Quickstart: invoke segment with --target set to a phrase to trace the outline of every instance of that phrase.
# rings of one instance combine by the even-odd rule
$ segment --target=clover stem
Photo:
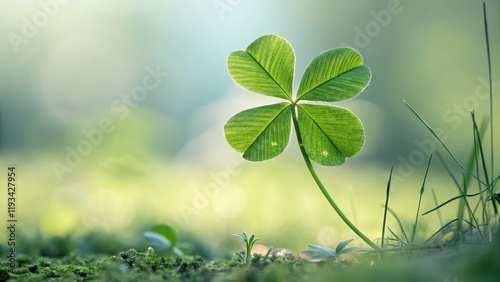
[[[355,233],[365,242],[371,247],[376,250],[381,248],[375,244],[354,225],[347,217],[338,206],[330,195],[321,181],[315,170],[303,145],[298,124],[296,111],[296,107],[295,103],[292,112],[292,118],[299,146],[301,152],[307,167],[310,173],[324,196],[330,204],[340,217],[351,229]]]

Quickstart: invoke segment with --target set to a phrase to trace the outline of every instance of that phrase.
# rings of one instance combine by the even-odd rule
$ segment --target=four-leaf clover
[[[233,80],[242,87],[252,92],[287,100],[285,102],[249,109],[241,112],[229,119],[224,128],[226,139],[233,149],[243,154],[244,158],[251,161],[261,161],[273,158],[281,154],[287,146],[290,138],[292,118],[302,144],[311,160],[319,164],[329,166],[337,166],[343,164],[346,158],[353,156],[361,150],[365,139],[363,126],[357,116],[347,109],[336,106],[311,104],[305,101],[335,102],[342,101],[355,97],[368,85],[371,77],[370,69],[363,65],[363,59],[356,50],[346,47],[331,49],[320,54],[308,65],[302,79],[297,94],[293,95],[293,84],[295,61],[295,55],[292,47],[284,38],[274,35],[265,35],[252,42],[245,51],[236,51],[230,54],[227,61],[228,70]]]

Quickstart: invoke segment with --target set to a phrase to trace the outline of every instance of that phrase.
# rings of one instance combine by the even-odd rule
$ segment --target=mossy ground
[[[156,254],[151,248],[142,253],[132,249],[112,256],[88,257],[84,258],[76,255],[71,255],[60,258],[30,257],[18,257],[18,267],[11,271],[3,259],[0,269],[0,281],[205,281],[358,281],[497,281],[500,276],[500,241],[493,244],[483,244],[479,245],[465,244],[447,246],[410,253],[405,250],[382,255],[374,253],[359,253],[352,256],[346,256],[337,261],[333,260],[314,262],[289,254],[282,256],[274,254],[266,258],[258,255],[254,257],[250,265],[245,265],[237,256],[232,260],[206,260],[198,256],[180,257],[163,257]]]

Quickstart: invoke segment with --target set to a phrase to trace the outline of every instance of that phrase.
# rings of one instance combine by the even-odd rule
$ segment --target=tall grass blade
[[[480,198],[474,211],[475,214],[476,208],[480,206],[482,207],[482,221],[485,226],[484,232],[488,234],[489,240],[491,242],[491,231],[489,221],[489,213],[487,207],[487,203],[482,193],[481,188],[482,190],[482,185],[480,181],[478,181],[478,190],[480,194]],[[471,119],[473,120],[472,129],[474,145],[473,150],[473,156],[475,164],[476,175],[480,175],[480,169],[478,153],[479,153],[478,136],[476,133],[476,126],[474,126],[474,118],[471,114]],[[481,127],[479,135],[479,139],[483,138],[487,127],[486,122],[482,121]],[[490,191],[487,187],[484,191]]]
[[[392,164],[389,177],[386,190],[386,199],[384,209],[383,221],[382,228],[382,232],[381,236],[382,236],[381,246],[382,250],[384,248],[385,234],[385,230],[387,215],[388,206],[390,191],[391,183],[392,179],[393,167],[394,167]]]
[[[494,136],[493,127],[494,129],[493,122],[493,96],[492,77],[491,58],[489,38],[487,19],[486,7],[486,3],[483,1],[483,8],[484,24],[486,44],[487,55],[488,67],[489,91],[490,97],[490,132],[491,154],[491,169],[492,175],[491,182],[493,182],[494,166]]]
[[[474,164],[477,163],[477,154],[476,137],[474,133],[474,126],[472,122],[473,135],[474,137],[474,145],[470,153],[467,164],[467,171],[474,171]],[[465,194],[469,193],[469,188],[471,184],[472,179],[471,174],[465,174],[464,179],[464,184],[463,189]],[[461,198],[459,204],[457,211],[457,217],[463,218],[466,210],[465,202]],[[484,136],[487,126],[487,120],[483,120],[481,127],[481,136]],[[479,200],[474,208],[473,213],[476,214],[477,209],[479,206],[480,201]],[[476,166],[476,170],[475,172],[478,177],[479,173]],[[481,187],[481,182],[478,181],[478,182]],[[480,194],[481,198],[484,195]]]
[[[413,226],[411,241],[408,243],[413,244],[414,241],[417,228],[418,221],[420,210],[422,198],[424,191],[425,185],[427,178],[433,155],[431,154],[429,158],[429,160],[424,177],[422,185],[420,191],[419,199],[416,213],[414,225]]]
[[[486,186],[490,192],[490,196],[492,196],[493,198],[494,193],[492,188],[490,185],[490,179],[488,175],[488,170],[486,166],[486,162],[482,145],[482,142],[478,127],[475,118],[474,110],[471,113],[472,120],[473,122],[474,134],[477,139],[477,146],[479,150],[484,176],[485,176]],[[498,216],[498,209],[495,201],[492,201],[492,203],[494,211],[495,216]]]

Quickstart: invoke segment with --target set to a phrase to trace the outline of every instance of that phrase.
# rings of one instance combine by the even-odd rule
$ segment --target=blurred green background
[[[413,219],[428,152],[437,144],[401,101],[406,100],[434,127],[440,129],[450,147],[464,163],[472,144],[469,111],[473,109],[480,118],[489,116],[486,52],[481,1],[394,1],[266,1],[262,0],[156,1],[21,1],[5,0],[0,2],[0,98],[1,112],[0,149],[2,169],[16,164],[18,172],[18,207],[19,230],[27,239],[67,236],[75,240],[91,232],[108,236],[128,247],[145,245],[141,233],[155,223],[168,223],[179,230],[182,238],[199,242],[218,255],[229,254],[239,242],[229,234],[244,231],[256,234],[263,244],[288,248],[295,252],[305,249],[309,243],[330,246],[354,236],[325,201],[306,170],[293,137],[289,147],[281,157],[262,163],[248,163],[224,141],[223,126],[227,119],[241,110],[274,100],[245,91],[231,81],[226,69],[226,58],[230,52],[246,48],[255,39],[265,34],[279,34],[290,42],[296,53],[296,87],[309,61],[329,48],[348,45],[360,51],[373,74],[370,86],[357,98],[340,104],[355,112],[364,124],[367,136],[366,148],[340,168],[318,168],[320,175],[338,203],[371,239],[380,237],[387,172],[394,163],[396,179],[390,204],[406,222]],[[492,51],[494,91],[499,92],[500,3],[492,0],[487,2]],[[439,199],[444,200],[456,194],[456,189],[442,171],[442,166],[434,162],[427,187],[435,189]],[[429,235],[439,228],[437,217],[430,214],[422,220],[422,232]],[[428,192],[424,197],[423,210],[434,206]],[[0,208],[7,209],[3,191]],[[448,209],[447,219],[453,217],[454,208]],[[5,222],[6,212],[0,211],[0,221]],[[495,147],[499,145],[500,133],[497,129]],[[0,232],[0,240],[6,241],[6,232]],[[500,99],[494,99],[494,108],[498,109]],[[6,172],[0,176],[4,184]]]

